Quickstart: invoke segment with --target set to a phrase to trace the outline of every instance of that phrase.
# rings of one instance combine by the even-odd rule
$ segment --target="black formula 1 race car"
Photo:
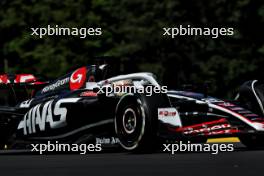
[[[86,143],[90,142],[103,143],[110,138],[116,140],[111,140],[111,144],[119,143],[124,148],[128,150],[140,149],[155,143],[158,121],[158,119],[152,117],[158,117],[158,109],[167,108],[171,106],[167,95],[163,93],[159,93],[149,96],[142,92],[137,92],[139,85],[143,90],[145,86],[151,87],[155,87],[159,89],[159,85],[151,73],[137,73],[125,75],[114,76],[106,79],[108,69],[107,65],[92,65],[83,67],[71,72],[60,78],[47,84],[46,82],[41,83],[36,79],[25,82],[10,80],[7,75],[1,86],[6,87],[1,90],[2,96],[9,100],[5,91],[10,91],[16,101],[21,102],[14,106],[11,106],[15,104],[2,103],[0,110],[1,125],[0,129],[2,146],[9,146],[9,148],[26,147],[24,144],[40,143],[47,141],[57,141],[65,143]],[[16,94],[30,84],[33,89],[32,96],[28,99],[24,97],[19,98]],[[135,92],[129,93],[121,91],[117,92],[109,91],[112,87],[119,88],[129,88],[133,87]],[[34,90],[34,86],[37,86],[37,90]]]
[[[207,138],[229,136],[237,136],[247,147],[263,147],[264,122],[263,113],[263,84],[257,81],[250,81],[241,86],[240,94],[235,101],[222,100],[208,96],[204,94],[185,91],[168,91],[156,81],[155,76],[150,73],[137,73],[108,77],[106,73],[109,72],[107,65],[92,65],[80,68],[52,82],[40,81],[36,78],[30,80],[16,81],[16,78],[10,79],[7,75],[0,77],[1,82],[1,98],[0,119],[1,145],[14,148],[28,144],[50,141],[57,141],[71,143],[88,143],[92,142],[104,144],[117,145],[127,150],[141,150],[154,148],[159,143],[173,140],[188,140],[196,142],[205,142]],[[14,102],[10,104],[8,97],[11,91]],[[28,96],[18,96],[24,89],[28,90],[23,94]]]

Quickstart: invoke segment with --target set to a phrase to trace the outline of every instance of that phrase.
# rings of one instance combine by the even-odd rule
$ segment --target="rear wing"
[[[1,74],[0,77],[0,107],[13,107],[17,105],[19,103],[28,99],[32,98],[35,94],[35,93],[49,83],[43,79],[38,77],[31,74]]]
[[[19,84],[26,85],[24,84],[31,85],[37,85],[41,84],[45,84],[49,83],[42,78],[43,77],[32,75],[34,74],[0,74],[0,85],[3,84]]]

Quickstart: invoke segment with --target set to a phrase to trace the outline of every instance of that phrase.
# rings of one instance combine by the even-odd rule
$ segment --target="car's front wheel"
[[[117,106],[115,121],[115,131],[117,136],[119,140],[120,145],[125,149],[131,151],[150,152],[156,149],[157,137],[158,112],[158,108],[164,106],[168,106],[168,99],[163,95],[159,95],[147,96],[141,94],[137,95],[127,95],[121,99]]]
[[[120,143],[121,146],[127,150],[132,150],[138,147],[139,144],[144,134],[145,130],[145,121],[146,119],[144,109],[142,108],[140,100],[133,100],[129,100],[131,101],[119,107],[118,113],[117,113],[115,121],[115,127]]]

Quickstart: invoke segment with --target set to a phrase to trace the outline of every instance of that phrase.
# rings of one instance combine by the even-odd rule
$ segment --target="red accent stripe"
[[[225,118],[221,118],[221,119],[213,121],[207,122],[202,123],[188,126],[183,127],[179,127],[175,129],[173,128],[169,128],[169,130],[174,131],[179,131],[177,132],[182,131],[183,131],[189,128],[203,128],[203,125],[219,125],[227,122]]]
[[[193,128],[202,127],[204,125],[212,125],[221,124],[227,122],[225,118],[221,118],[221,119],[213,121],[201,123],[202,124],[197,124],[184,127],[182,128]]]

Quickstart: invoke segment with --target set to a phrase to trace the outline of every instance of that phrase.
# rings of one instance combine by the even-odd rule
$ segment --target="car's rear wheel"
[[[247,148],[252,149],[264,148],[264,135],[242,135],[244,136],[240,136],[239,138],[242,144],[244,144]]]

